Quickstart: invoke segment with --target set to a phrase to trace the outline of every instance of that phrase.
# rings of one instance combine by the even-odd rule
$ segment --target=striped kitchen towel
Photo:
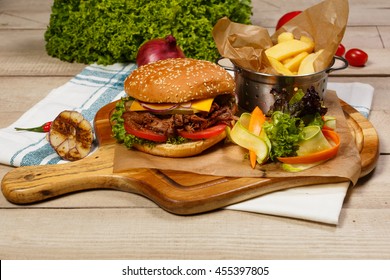
[[[364,117],[368,118],[371,108],[374,91],[374,89],[371,85],[357,82],[352,83],[328,83],[328,89],[336,91],[338,97],[360,112]]]
[[[44,133],[36,133],[21,131],[16,131],[14,127],[35,127],[54,119],[62,110],[74,110],[80,112],[92,124],[97,111],[105,105],[126,95],[123,91],[123,82],[130,72],[136,68],[135,64],[116,64],[108,66],[92,65],[88,66],[82,71],[65,84],[51,91],[48,95],[20,117],[17,121],[6,128],[0,129],[0,163],[13,166],[21,166],[51,164],[63,163],[64,161],[55,152],[47,141]]]

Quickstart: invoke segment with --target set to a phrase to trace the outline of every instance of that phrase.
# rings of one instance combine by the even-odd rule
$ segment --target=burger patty
[[[130,111],[126,111],[122,116],[126,125],[134,129],[142,131],[152,131],[159,134],[165,135],[169,138],[175,137],[178,135],[178,131],[184,130],[191,133],[203,130],[205,129],[221,123],[230,125],[232,121],[236,119],[235,114],[237,106],[229,102],[222,102],[222,104],[218,104],[218,102],[214,101],[209,112],[202,112],[191,114],[175,114],[159,115],[144,111],[140,112]]]

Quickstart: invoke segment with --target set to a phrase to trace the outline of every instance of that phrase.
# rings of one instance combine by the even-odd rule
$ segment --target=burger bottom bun
[[[181,144],[158,144],[154,146],[142,145],[138,144],[134,144],[133,147],[138,150],[149,154],[158,156],[176,158],[188,157],[200,154],[205,150],[213,146],[222,140],[226,138],[226,133],[225,131],[220,134],[214,137],[202,140],[194,141],[189,142]]]

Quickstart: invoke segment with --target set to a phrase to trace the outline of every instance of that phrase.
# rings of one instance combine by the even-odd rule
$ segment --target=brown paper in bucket
[[[129,150],[123,145],[118,144],[115,149],[114,172],[122,172],[136,168],[144,168],[190,172],[199,174],[229,177],[244,177],[293,178],[299,176],[306,177],[304,176],[336,177],[351,181],[354,185],[359,177],[361,166],[361,162],[359,153],[357,149],[338,99],[336,93],[332,91],[328,91],[325,100],[325,104],[328,108],[328,115],[336,117],[337,121],[337,131],[340,136],[341,143],[338,153],[336,157],[320,165],[304,171],[296,173],[286,172],[276,163],[266,164],[261,166],[257,165],[255,169],[251,169],[249,161],[245,156],[248,151],[235,144],[227,144],[222,142],[197,156],[182,158],[168,158],[155,156],[134,150]]]
[[[218,49],[221,55],[232,60],[235,64],[247,69],[263,69],[271,67],[265,55],[263,55],[265,49],[270,48],[273,44],[267,29],[252,25],[246,25],[238,23],[234,23],[225,17],[218,21],[213,30],[213,36]]]
[[[315,68],[316,72],[324,70],[330,66],[333,57],[344,35],[348,19],[349,9],[348,0],[326,0],[303,11],[287,23],[273,34],[269,35],[267,29],[258,26],[241,24],[232,22],[226,17],[219,20],[214,27],[212,32],[216,45],[221,56],[228,58],[236,65],[249,70],[265,73],[277,74],[270,65],[264,51],[275,43],[279,34],[286,31],[293,33],[295,38],[299,39],[303,35],[311,37],[315,43],[315,52],[321,49],[325,49],[315,62]]]

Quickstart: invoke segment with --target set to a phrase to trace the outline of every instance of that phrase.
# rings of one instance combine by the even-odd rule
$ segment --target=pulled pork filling
[[[214,99],[214,101],[209,112],[202,112],[186,114],[155,114],[145,111],[138,112],[126,111],[122,116],[126,125],[134,129],[142,131],[150,131],[167,136],[169,138],[176,137],[179,131],[195,132],[200,131],[218,124],[222,124],[231,125],[232,121],[236,119],[235,114],[237,110],[237,107],[234,96],[228,95],[220,95]]]

